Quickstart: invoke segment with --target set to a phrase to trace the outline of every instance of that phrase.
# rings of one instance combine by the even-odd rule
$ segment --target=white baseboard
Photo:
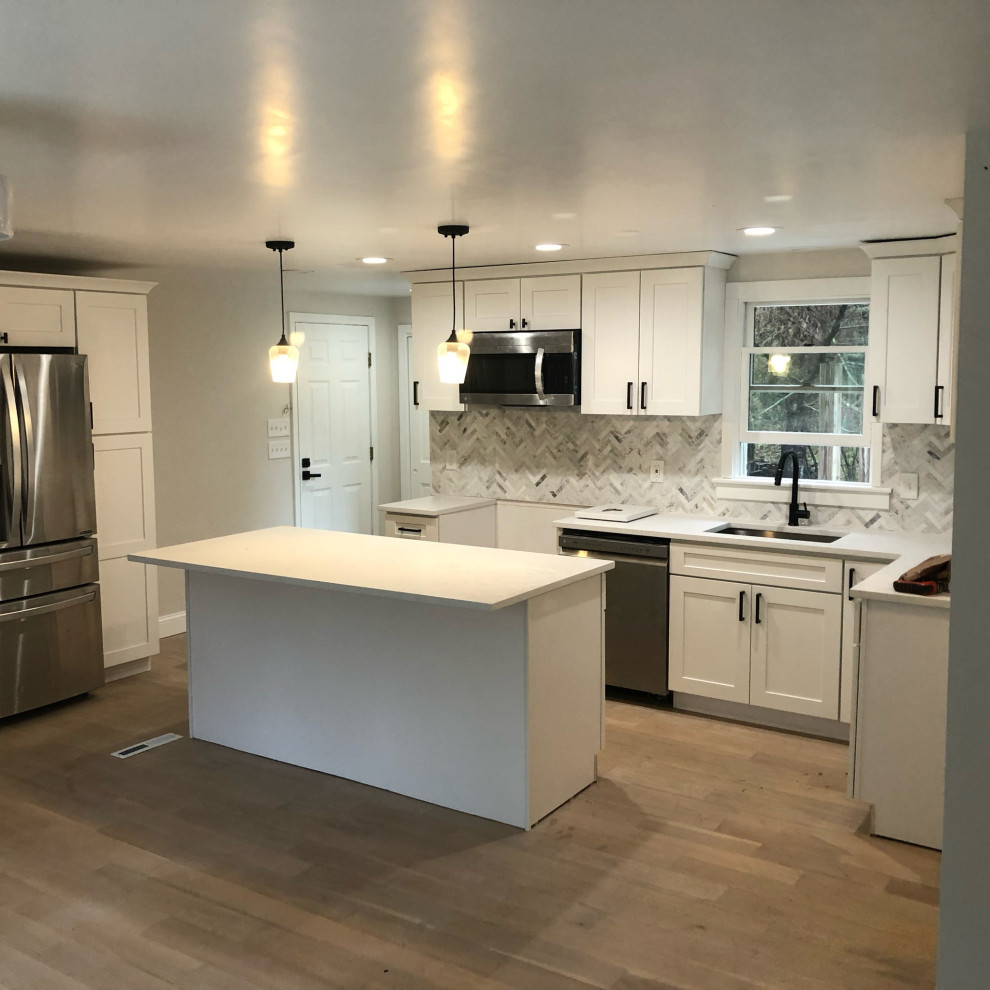
[[[174,613],[160,616],[159,621],[159,634],[160,638],[164,638],[184,633],[186,632],[186,613],[184,611]]]

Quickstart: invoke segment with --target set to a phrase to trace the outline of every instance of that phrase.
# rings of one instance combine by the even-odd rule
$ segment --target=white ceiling
[[[0,0],[0,169],[15,185],[15,239],[0,246],[0,266],[65,270],[133,264],[276,265],[262,242],[278,235],[297,240],[286,266],[313,270],[312,287],[399,294],[407,288],[398,271],[448,264],[450,245],[436,234],[436,224],[454,219],[472,224],[471,235],[458,242],[458,262],[484,264],[535,260],[534,243],[552,239],[569,245],[557,259],[712,249],[734,252],[853,245],[865,238],[938,234],[954,229],[955,217],[943,200],[962,195],[964,132],[990,123],[990,4],[985,0],[210,0]],[[737,229],[757,222],[784,228],[757,244]],[[394,259],[383,272],[354,260],[372,252]]]

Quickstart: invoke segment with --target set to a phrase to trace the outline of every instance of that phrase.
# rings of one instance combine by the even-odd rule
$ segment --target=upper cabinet
[[[870,346],[878,356],[871,379],[873,416],[883,423],[951,424],[951,393],[956,314],[956,273],[955,236],[922,241],[894,242],[866,246],[873,259],[870,320]]]
[[[570,275],[468,280],[464,285],[465,327],[475,332],[515,330],[539,330],[574,329],[581,326],[581,276]]]
[[[412,332],[410,358],[413,387],[412,401],[417,408],[424,410],[460,411],[463,407],[459,400],[459,386],[440,382],[437,358],[437,346],[448,338],[455,321],[459,329],[463,324],[463,283],[457,281],[454,292],[457,308],[457,320],[453,320],[451,283],[447,281],[413,284],[411,297],[412,317]]]
[[[147,303],[145,295],[125,293],[80,291],[76,293],[78,350],[89,357],[90,388],[93,407],[93,434],[98,435],[147,432],[151,430],[151,413]]]
[[[53,289],[12,286],[0,286],[0,344],[35,347],[76,347],[75,329],[74,294],[71,289]]]
[[[725,266],[720,264],[584,275],[583,286],[582,327],[582,412],[636,415],[699,416],[721,411],[721,364],[724,317]]]

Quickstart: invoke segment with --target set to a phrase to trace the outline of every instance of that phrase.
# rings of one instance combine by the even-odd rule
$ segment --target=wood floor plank
[[[933,986],[939,854],[868,836],[862,828],[867,807],[845,797],[847,746],[611,699],[599,781],[528,832],[188,738],[121,762],[109,756],[112,750],[169,730],[187,735],[185,637],[172,637],[146,674],[112,683],[88,698],[0,722],[0,990],[282,990],[317,988],[443,990],[927,990]]]

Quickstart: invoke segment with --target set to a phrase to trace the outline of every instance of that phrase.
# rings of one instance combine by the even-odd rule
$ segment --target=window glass
[[[746,475],[750,477],[774,477],[780,457],[787,451],[794,451],[797,456],[799,465],[799,478],[807,480],[858,483],[868,483],[870,475],[870,449],[866,447],[815,446],[788,444],[751,444],[743,444],[743,452],[746,465]],[[788,462],[784,479],[790,479],[791,466]]]
[[[834,305],[755,305],[753,316],[753,346],[760,347],[862,346],[868,344],[868,304],[847,303]]]

